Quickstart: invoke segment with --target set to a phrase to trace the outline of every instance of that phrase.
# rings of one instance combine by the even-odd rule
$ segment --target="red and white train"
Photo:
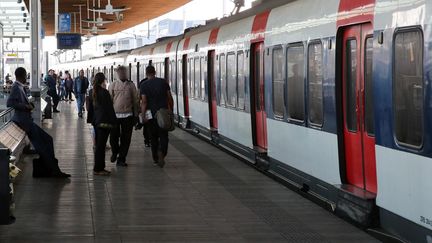
[[[219,20],[187,31],[181,36],[165,38],[154,44],[126,52],[86,61],[58,65],[56,69],[77,71],[84,68],[89,76],[103,71],[112,82],[114,70],[117,65],[127,65],[130,69],[130,78],[137,83],[143,78],[146,65],[154,65],[159,75],[169,81],[175,101],[175,111],[180,125],[247,159],[266,172],[298,188],[301,192],[325,202],[337,214],[355,221],[366,227],[378,227],[405,240],[416,242],[432,242],[432,0],[297,0],[271,0],[237,15]]]

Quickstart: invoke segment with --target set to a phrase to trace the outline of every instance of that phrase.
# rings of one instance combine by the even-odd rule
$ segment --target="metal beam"
[[[23,23],[25,22],[19,23],[9,23],[4,22],[0,23],[1,24],[4,26],[7,26],[5,25],[10,26],[30,26],[30,23],[29,22]]]
[[[0,10],[9,11],[25,11],[26,9],[23,5],[22,7],[16,6],[5,6],[0,8],[2,9]]]
[[[7,20],[2,20],[1,22],[2,24],[13,23],[26,23],[27,21],[27,19],[20,19],[22,20],[18,19],[9,19]]]
[[[29,36],[9,36],[7,35],[2,37],[7,38],[17,38],[17,39],[21,38],[25,38],[26,39],[31,37]],[[14,51],[17,52],[31,52],[29,51]],[[7,52],[11,52],[9,51],[4,51],[5,53]]]
[[[22,3],[22,0],[1,0],[1,3]]]
[[[14,16],[27,17],[27,13],[20,12],[18,13],[12,13],[8,12],[6,13],[2,13],[1,16],[3,17],[10,16]]]

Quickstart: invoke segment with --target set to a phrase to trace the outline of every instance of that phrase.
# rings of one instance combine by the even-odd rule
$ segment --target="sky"
[[[156,24],[158,20],[167,19],[175,19],[182,20],[184,15],[187,20],[205,20],[227,16],[233,10],[234,6],[233,2],[230,0],[194,0],[184,6],[164,15],[150,21],[150,27]],[[83,56],[95,54],[95,50],[104,40],[115,39],[115,35],[107,36],[100,36],[91,38],[89,41],[83,43]],[[117,34],[117,37],[120,38],[129,36],[133,33],[139,34],[140,33],[147,33],[148,24],[147,22]],[[54,37],[46,37],[43,42],[44,51],[48,51],[49,54],[53,53],[56,49],[56,42]],[[252,0],[245,0],[245,7],[241,9],[243,10],[250,8]],[[93,53],[88,53],[89,51],[93,51]],[[64,58],[62,58],[63,62]]]

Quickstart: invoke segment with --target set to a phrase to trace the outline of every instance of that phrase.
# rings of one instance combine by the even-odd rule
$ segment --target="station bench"
[[[9,174],[10,170],[9,165],[11,162],[14,165],[22,156],[24,150],[26,146],[30,144],[25,132],[14,123],[12,122],[7,122],[4,126],[0,128],[0,224],[12,224],[15,220],[11,212],[11,208],[13,201],[13,187],[13,183],[12,179]]]

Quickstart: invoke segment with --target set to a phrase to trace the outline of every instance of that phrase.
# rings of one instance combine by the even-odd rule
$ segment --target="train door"
[[[129,63],[127,72],[128,76],[128,79],[131,80],[132,78],[132,65],[133,64]]]
[[[251,88],[252,107],[251,111],[253,128],[254,136],[254,145],[255,145],[262,149],[267,149],[267,137],[266,118],[265,103],[264,74],[264,46],[263,42],[259,42],[252,45],[252,56],[251,60],[252,64],[251,75],[252,79]]]
[[[217,104],[216,91],[215,70],[215,51],[213,50],[208,52],[208,59],[207,66],[208,64],[207,70],[208,68],[208,95],[210,122],[210,128],[216,130],[217,130],[218,126],[217,111]]]
[[[170,76],[169,74],[170,70],[169,68],[170,64],[169,58],[167,58],[169,57],[165,58],[164,63],[164,76],[163,78],[168,81]]]
[[[189,115],[188,96],[188,78],[191,78],[189,77],[188,76],[188,62],[187,55],[183,55],[182,60],[182,67],[183,93],[184,111],[184,113],[185,119],[189,119]],[[187,123],[186,126],[188,125]]]
[[[349,27],[343,32],[343,59],[342,70],[343,74],[342,78],[343,102],[344,126],[344,136],[346,172],[347,183],[366,190],[375,193],[377,192],[376,166],[375,155],[375,141],[373,127],[372,73],[373,35],[372,25],[368,23]]]

